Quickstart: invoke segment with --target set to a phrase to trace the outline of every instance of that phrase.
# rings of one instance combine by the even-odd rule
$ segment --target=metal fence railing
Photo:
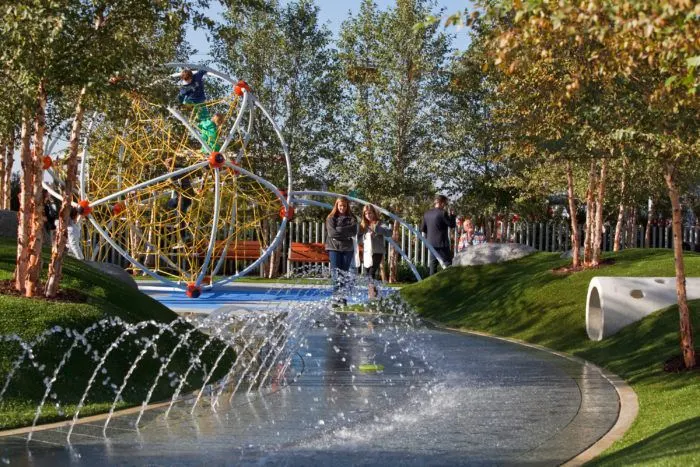
[[[485,231],[477,229],[474,236],[474,243],[490,242],[516,243],[530,246],[540,251],[563,252],[571,249],[570,223],[564,221],[534,222],[521,221],[516,223],[500,223],[496,232],[492,232],[490,240],[486,238]],[[289,248],[290,242],[312,243],[325,243],[326,231],[324,223],[319,221],[301,221],[295,220],[289,224],[282,245],[278,251],[280,268],[280,273],[286,273]],[[397,243],[415,265],[428,266],[430,253],[413,232],[401,225]],[[671,225],[652,225],[650,248],[673,248],[672,242],[673,238]],[[644,246],[645,236],[645,225],[639,225],[632,229],[624,229],[621,240],[622,248],[639,248]],[[686,248],[697,251],[700,247],[700,225],[683,227],[683,240]],[[104,244],[98,260],[120,264],[126,267],[126,261]],[[234,274],[252,262],[251,260],[229,260],[221,272],[225,275]],[[602,251],[612,251],[615,236],[614,227],[606,226],[602,239]],[[450,229],[449,234],[457,253],[460,229]],[[268,240],[261,242],[268,244],[276,234],[279,227],[278,223],[270,226]],[[259,231],[252,231],[245,238],[249,240],[261,240]],[[582,245],[584,241],[584,225],[579,228],[579,237]],[[302,265],[293,263],[291,267],[297,267]],[[414,225],[415,230],[419,229],[419,225]]]

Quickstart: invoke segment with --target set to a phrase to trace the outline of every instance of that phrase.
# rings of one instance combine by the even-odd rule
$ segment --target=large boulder
[[[138,285],[131,275],[127,272],[120,266],[114,264],[101,262],[89,261],[82,261],[86,264],[114,278],[123,282],[132,287],[137,289]]]
[[[471,246],[456,255],[453,260],[453,265],[458,266],[467,266],[497,263],[517,259],[533,253],[537,251],[535,248],[521,244],[511,243],[485,243]]]
[[[0,237],[12,238],[17,239],[18,223],[18,213],[14,211],[4,210],[0,210]]]

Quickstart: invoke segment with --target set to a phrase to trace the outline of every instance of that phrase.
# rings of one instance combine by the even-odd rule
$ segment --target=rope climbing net
[[[198,296],[201,288],[216,286],[217,280],[227,282],[250,271],[267,258],[279,244],[292,211],[287,193],[291,192],[291,162],[279,129],[247,85],[214,70],[204,68],[226,88],[220,97],[196,104],[166,106],[152,103],[136,93],[125,95],[130,105],[124,124],[95,119],[85,146],[79,170],[79,192],[75,203],[89,221],[84,239],[86,257],[102,261],[115,250],[130,263],[133,268],[178,288],[186,289],[189,296]],[[251,257],[244,247],[247,240],[256,240],[259,250],[256,260],[241,272],[228,277],[220,277],[223,262],[240,256]],[[55,165],[52,173],[59,184],[63,176],[59,165]],[[278,225],[278,233],[269,236],[269,227]],[[254,140],[260,135],[268,135],[264,143]],[[195,69],[204,69],[195,65],[172,64]],[[275,184],[262,176],[272,177]]]

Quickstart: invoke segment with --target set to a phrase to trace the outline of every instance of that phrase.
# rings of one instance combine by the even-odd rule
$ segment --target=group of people
[[[375,282],[386,253],[386,237],[392,234],[391,229],[381,225],[378,209],[370,204],[364,206],[359,224],[352,211],[348,199],[341,197],[336,199],[333,208],[326,220],[326,239],[325,246],[329,256],[334,294],[340,303],[344,303],[344,299],[337,297],[344,285],[355,255],[355,244],[362,245],[362,257],[359,265],[364,267],[370,280],[369,297],[374,298],[378,295]],[[434,274],[440,259],[446,266],[451,265],[452,255],[448,233],[450,228],[455,228],[456,218],[453,211],[445,211],[449,201],[443,194],[435,198],[433,207],[424,214],[421,229],[428,242],[441,259],[432,254],[429,273]]]

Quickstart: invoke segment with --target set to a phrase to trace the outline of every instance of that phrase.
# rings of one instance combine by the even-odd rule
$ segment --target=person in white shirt
[[[377,278],[378,271],[383,261],[386,250],[385,236],[391,236],[391,230],[380,225],[379,213],[375,207],[371,205],[364,205],[362,218],[358,232],[358,241],[363,247],[363,253],[362,264],[367,270],[368,275],[370,279],[369,290],[369,299],[377,297],[377,290],[374,282]]]
[[[84,260],[81,244],[81,238],[82,234],[81,230],[81,226],[78,222],[78,213],[77,208],[71,207],[69,223],[67,227],[67,240],[68,254],[73,257],[80,260]]]

